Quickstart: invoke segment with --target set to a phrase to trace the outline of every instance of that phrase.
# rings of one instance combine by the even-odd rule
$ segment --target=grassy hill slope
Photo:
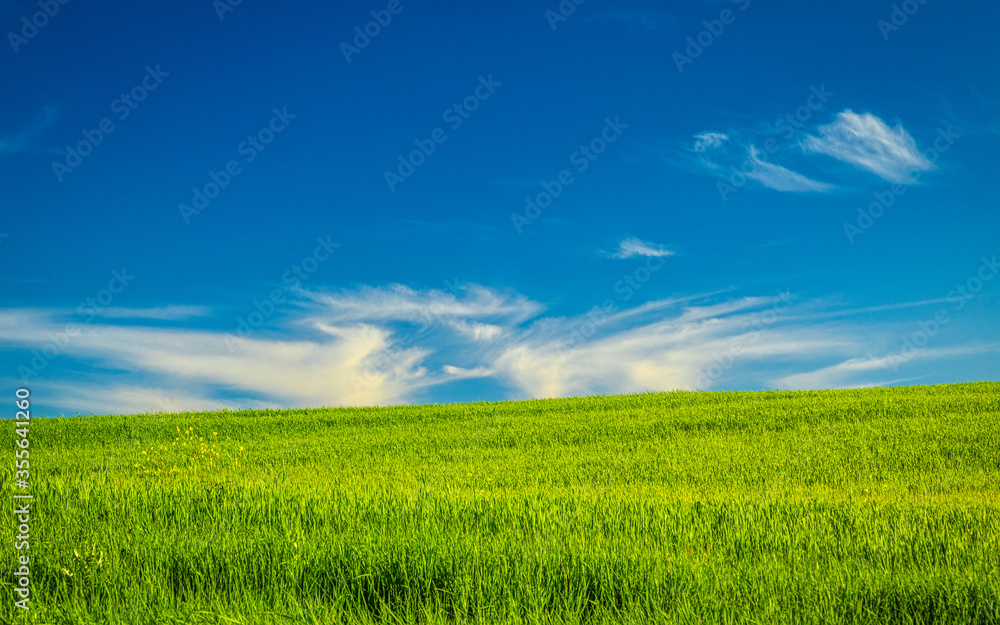
[[[814,392],[674,393],[457,405],[32,419],[32,609],[28,617],[14,610],[10,575],[2,579],[2,622],[69,623],[457,623],[724,623],[991,623],[1000,620],[1000,383]],[[3,506],[0,524],[15,527],[11,506]],[[13,481],[12,462],[0,468],[6,485]]]

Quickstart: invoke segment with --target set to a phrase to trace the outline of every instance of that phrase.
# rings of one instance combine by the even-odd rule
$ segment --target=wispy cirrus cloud
[[[62,383],[46,384],[46,391],[49,396],[48,403],[71,415],[81,412],[107,414],[132,414],[166,412],[205,411],[253,407],[258,408],[279,407],[248,398],[223,399],[201,395],[197,385],[181,386],[166,388],[136,384],[113,384],[109,386],[84,386]]]
[[[770,189],[787,192],[825,192],[834,189],[834,185],[816,181],[780,165],[767,162],[760,158],[760,153],[754,145],[749,145],[747,157],[751,167],[746,168],[745,175],[749,178],[758,182]]]
[[[229,332],[182,330],[151,326],[123,326],[97,322],[80,326],[79,332],[65,341],[62,354],[94,363],[94,372],[117,370],[116,384],[139,388],[141,380],[153,377],[170,402],[188,408],[188,395],[217,399],[222,406],[231,403],[228,398],[231,391],[254,400],[256,405],[271,404],[288,406],[395,403],[403,402],[415,389],[432,383],[426,371],[417,365],[427,354],[418,348],[403,349],[391,366],[381,372],[379,383],[359,391],[351,382],[352,377],[363,373],[364,359],[390,347],[392,330],[369,324],[325,325],[321,317],[300,317],[310,331],[304,335],[286,326],[266,338],[241,338],[238,352],[231,351]],[[66,327],[59,315],[8,311],[0,314],[0,341],[27,346],[43,346]],[[52,381],[47,377],[34,381],[35,387],[52,396],[46,385]],[[93,410],[86,404],[77,409]],[[164,389],[174,389],[172,396]]]
[[[858,169],[874,174],[887,181],[913,185],[920,173],[933,170],[935,165],[923,156],[912,136],[899,124],[892,128],[878,117],[870,113],[857,114],[848,108],[837,114],[833,122],[810,129],[803,127],[796,131],[786,124],[781,142],[770,131],[748,129],[720,131],[705,131],[696,133],[680,153],[686,153],[688,166],[707,174],[727,180],[739,187],[743,178],[757,182],[765,188],[783,192],[827,193],[839,189],[838,185],[817,180],[801,172],[802,168],[808,169],[816,155],[825,155]],[[685,159],[675,157],[670,161],[683,164]]]
[[[174,305],[168,306],[145,308],[134,308],[112,307],[102,309],[96,312],[96,316],[112,319],[133,319],[166,320],[177,321],[209,316],[212,312],[210,308],[203,306]]]
[[[705,371],[721,356],[730,352],[735,341],[741,342],[740,357],[743,365],[758,364],[763,360],[805,358],[809,352],[843,353],[851,348],[840,337],[814,329],[773,329],[764,335],[755,335],[754,316],[773,304],[774,298],[740,298],[722,303],[654,302],[608,316],[590,339],[571,350],[566,349],[567,340],[584,322],[576,319],[554,324],[539,324],[521,340],[506,346],[494,363],[494,368],[514,385],[532,397],[553,397],[557,396],[706,388]]]
[[[626,259],[636,257],[665,257],[674,255],[675,252],[657,244],[647,242],[635,237],[629,237],[620,241],[618,248],[615,252],[609,254],[610,257],[618,259]]]
[[[697,133],[686,149],[696,166],[706,173],[728,180],[738,180],[743,176],[773,190],[785,192],[826,192],[836,189],[834,185],[812,179],[789,168],[766,159],[776,158],[780,152],[776,149],[770,157],[767,152],[762,152],[755,143],[763,137],[735,130],[726,132],[708,131]],[[801,155],[789,154],[785,151],[784,158],[795,158]]]
[[[880,376],[896,374],[901,364],[915,360],[931,360],[967,357],[980,354],[1000,352],[1000,344],[988,343],[923,349],[912,353],[892,353],[880,356],[855,357],[814,370],[785,376],[779,379],[779,387],[794,390],[824,388],[856,388],[896,383],[902,380],[876,381],[871,374],[876,374]]]
[[[59,362],[49,362],[43,376],[32,378],[33,391],[66,412],[157,412],[241,406],[278,407],[395,404],[419,401],[430,391],[460,380],[491,379],[513,398],[727,387],[735,382],[751,386],[810,387],[873,384],[885,377],[885,369],[971,352],[967,346],[940,346],[902,363],[889,351],[865,361],[874,344],[888,345],[900,333],[847,311],[823,312],[821,302],[795,303],[795,309],[776,308],[780,297],[730,297],[717,293],[656,300],[595,315],[591,311],[568,317],[546,315],[544,305],[521,295],[472,284],[451,293],[393,285],[332,292],[299,292],[285,314],[231,348],[232,332],[175,328],[158,324],[162,317],[102,317],[83,325],[58,347],[59,357],[70,364],[71,374],[58,375]],[[0,340],[28,360],[64,331],[71,312],[41,309],[0,310]],[[72,363],[87,363],[84,374]]]
[[[177,329],[156,324],[211,312],[199,306],[174,306],[142,309],[106,308],[89,323],[80,324],[70,309],[0,309],[0,343],[90,363],[94,379],[102,380],[101,372],[116,371],[116,384],[107,393],[122,391],[119,410],[157,410],[168,404],[173,409],[203,409],[215,397],[219,406],[243,405],[268,406],[372,405],[410,402],[427,388],[458,379],[481,376],[482,367],[426,365],[438,350],[457,350],[465,357],[501,338],[505,332],[543,311],[545,306],[519,295],[470,284],[455,294],[434,289],[416,290],[399,285],[334,292],[300,292],[289,303],[290,314],[248,337],[225,331]],[[22,364],[46,371],[46,376],[24,380],[47,388],[55,406],[77,411],[109,411],[115,400],[80,388],[73,391],[66,385],[49,388],[51,363],[43,361],[36,367],[27,353]],[[68,322],[77,323],[72,335],[66,336]],[[434,349],[427,348],[416,337],[429,341]]]
[[[477,285],[466,285],[460,294],[433,289],[420,291],[401,285],[391,285],[387,287],[362,287],[352,292],[324,293],[307,292],[304,296],[323,306],[331,322],[388,321],[403,321],[428,318],[456,320],[506,319],[516,323],[537,315],[544,310],[543,306],[518,294],[502,292]]]
[[[695,141],[692,148],[696,152],[704,152],[714,148],[717,148],[730,139],[725,133],[707,131],[695,135]]]
[[[801,142],[806,151],[823,154],[870,172],[890,182],[909,184],[915,182],[915,173],[933,170],[935,165],[921,154],[914,139],[899,123],[892,129],[880,118],[870,113],[857,114],[848,109],[839,113],[833,123],[818,127],[818,136],[810,135]]]
[[[46,106],[34,120],[23,128],[5,136],[0,136],[0,157],[22,152],[31,147],[32,141],[43,131],[54,123],[58,117],[58,108]]]

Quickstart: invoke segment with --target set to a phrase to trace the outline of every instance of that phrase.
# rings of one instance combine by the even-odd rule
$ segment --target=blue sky
[[[682,389],[832,388],[997,379],[1000,368],[997,163],[1000,132],[999,5],[959,1],[822,3],[739,1],[430,3],[417,1],[277,4],[272,2],[94,3],[1,1],[3,96],[0,102],[0,379],[10,392],[27,383],[38,410],[48,414],[467,401]]]

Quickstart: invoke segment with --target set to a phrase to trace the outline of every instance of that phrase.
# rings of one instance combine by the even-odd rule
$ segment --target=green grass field
[[[37,419],[31,421],[32,560],[30,613],[15,609],[12,576],[4,575],[0,618],[5,623],[937,623],[1000,623],[1000,382],[943,386],[812,392],[666,393],[556,400],[383,408],[229,412]],[[16,523],[6,503],[0,520],[9,536]],[[13,483],[13,462],[2,462],[4,484]]]

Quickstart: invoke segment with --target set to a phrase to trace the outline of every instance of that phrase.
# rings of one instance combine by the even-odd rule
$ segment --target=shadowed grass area
[[[820,392],[676,393],[461,405],[93,417],[32,420],[32,609],[27,616],[14,609],[11,576],[3,577],[3,622],[73,623],[1000,623],[1000,383]],[[14,478],[11,464],[3,464],[5,484]],[[8,505],[0,522],[15,525]]]

